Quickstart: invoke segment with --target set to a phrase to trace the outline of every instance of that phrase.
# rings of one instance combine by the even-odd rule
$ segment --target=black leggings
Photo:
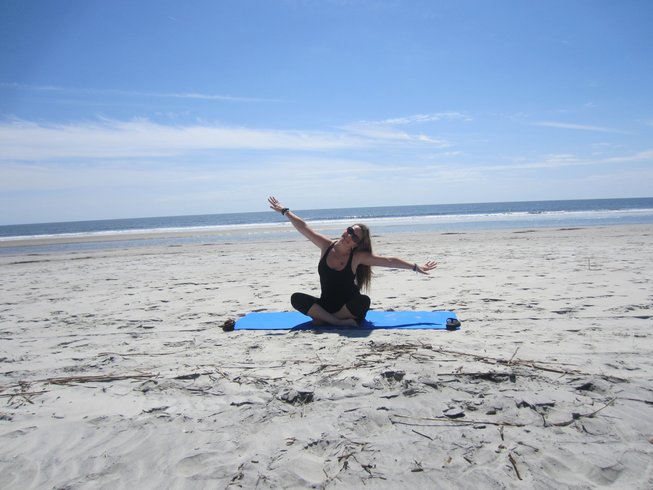
[[[343,305],[337,306],[323,301],[319,298],[303,293],[294,293],[291,297],[291,303],[294,308],[304,314],[308,316],[308,311],[314,304],[318,304],[330,313],[334,313],[340,310],[345,305],[357,321],[362,321],[370,307],[370,298],[365,295],[359,295],[355,296]]]

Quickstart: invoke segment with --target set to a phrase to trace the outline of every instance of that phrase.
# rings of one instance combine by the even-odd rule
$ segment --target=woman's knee
[[[361,321],[365,318],[366,314],[370,307],[371,301],[369,297],[365,295],[360,295],[353,299],[348,302],[346,306],[355,318],[359,321]]]
[[[294,308],[298,311],[306,315],[308,311],[313,305],[317,301],[316,298],[304,293],[294,293],[291,297],[291,303]]]

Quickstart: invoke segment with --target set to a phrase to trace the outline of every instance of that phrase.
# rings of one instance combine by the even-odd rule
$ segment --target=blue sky
[[[273,194],[295,209],[361,206],[614,197],[653,197],[653,2],[646,0],[447,1],[247,0],[184,1],[4,0],[0,4],[0,224],[266,210],[266,196]]]

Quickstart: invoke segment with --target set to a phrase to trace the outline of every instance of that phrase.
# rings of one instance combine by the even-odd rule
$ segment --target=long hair
[[[356,284],[363,290],[369,290],[371,286],[372,271],[370,266],[360,264],[357,268],[356,273]],[[354,250],[372,253],[372,246],[369,228],[366,225],[358,223],[357,226],[361,229],[363,236],[359,243]]]

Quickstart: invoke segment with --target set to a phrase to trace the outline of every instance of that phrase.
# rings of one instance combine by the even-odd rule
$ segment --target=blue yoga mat
[[[432,312],[420,311],[369,311],[364,322],[357,328],[364,329],[429,329],[446,330],[449,319],[449,329],[453,329],[451,324],[460,327],[455,312],[445,311],[436,311]],[[293,329],[314,328],[310,318],[298,312],[260,312],[256,313],[250,313],[237,320],[235,324],[235,330],[276,330]],[[321,327],[329,327],[325,325]]]

